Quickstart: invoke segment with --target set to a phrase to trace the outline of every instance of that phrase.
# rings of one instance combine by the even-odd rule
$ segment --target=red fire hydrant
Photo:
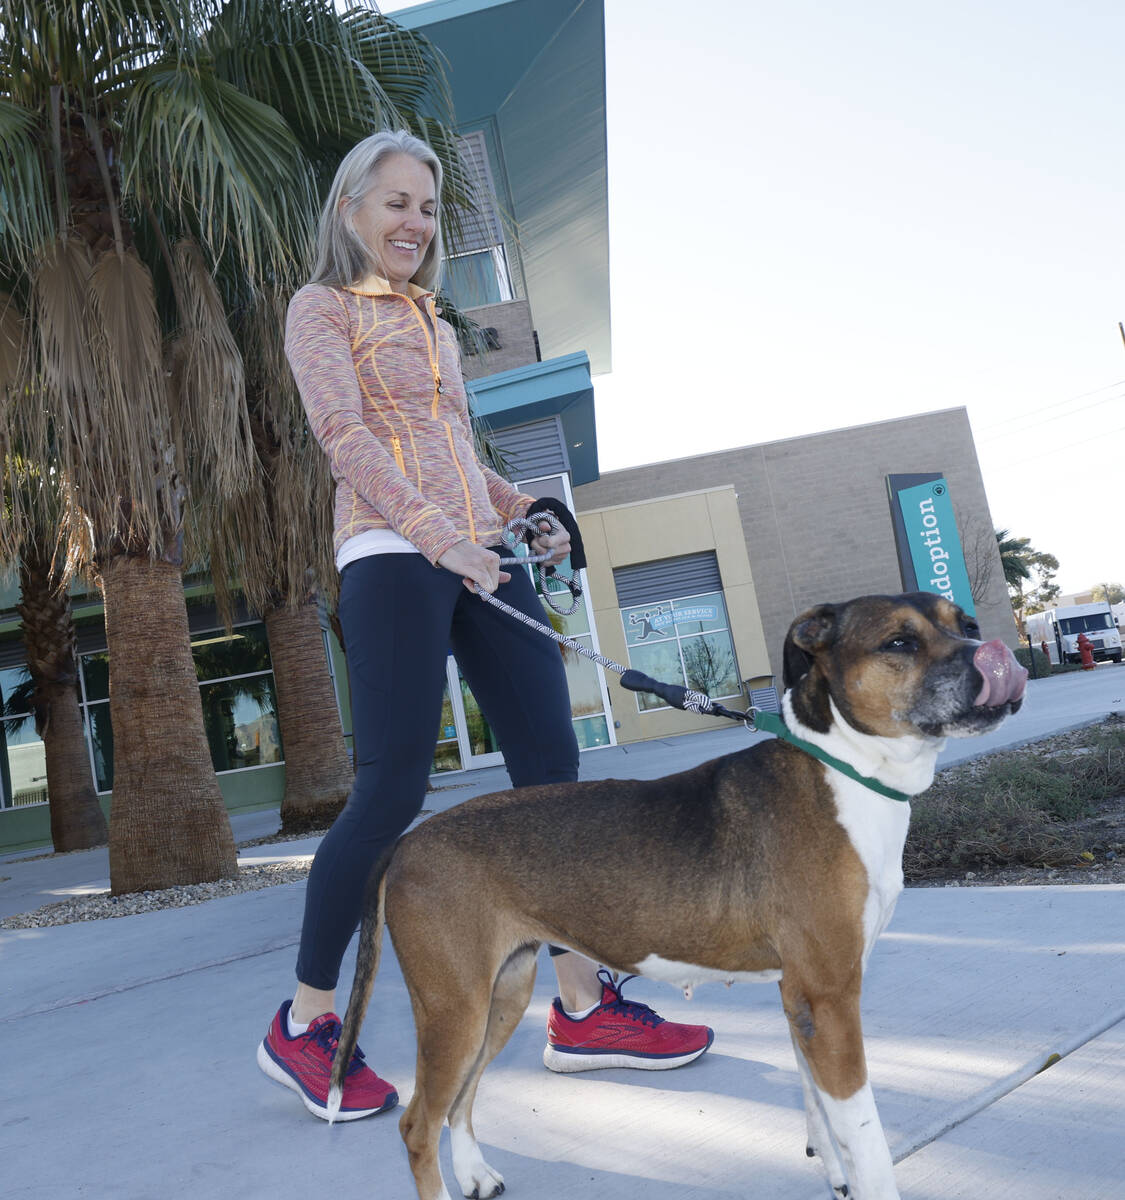
[[[1085,633],[1079,633],[1077,640],[1077,645],[1080,653],[1082,668],[1086,670],[1094,669],[1095,663],[1092,645],[1089,639]]]

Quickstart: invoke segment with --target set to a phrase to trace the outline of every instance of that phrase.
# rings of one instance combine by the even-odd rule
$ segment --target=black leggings
[[[318,847],[308,880],[297,971],[298,981],[323,991],[335,988],[344,951],[360,919],[366,878],[379,853],[402,834],[422,808],[439,729],[447,654],[451,649],[467,682],[499,742],[513,787],[578,779],[578,753],[563,662],[557,644],[492,607],[464,587],[461,578],[413,553],[386,553],[357,559],[342,571],[338,613],[343,630],[350,685],[356,774],[349,800]],[[511,580],[495,593],[511,605],[543,621],[545,613],[525,569],[513,568]]]

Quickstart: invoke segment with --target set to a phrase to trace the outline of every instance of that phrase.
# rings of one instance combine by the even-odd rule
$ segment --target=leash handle
[[[501,566],[516,565],[520,566],[537,565],[542,601],[559,616],[570,616],[577,610],[582,594],[582,588],[576,578],[563,575],[553,567],[545,567],[541,565],[552,557],[551,553],[537,555],[515,555],[501,559]],[[502,541],[514,552],[516,545],[523,540],[529,540],[541,533],[540,522],[548,522],[550,534],[561,532],[563,528],[556,516],[552,513],[545,511],[522,517],[517,517],[508,522],[501,534]],[[554,594],[548,587],[547,579],[554,579],[564,584],[570,594],[570,606],[562,609],[552,598]]]
[[[637,692],[646,692],[657,696],[674,708],[703,715],[716,715],[742,721],[751,720],[749,714],[733,712],[704,693],[680,685],[657,680],[637,670],[631,668],[622,672],[620,682],[624,688]]]

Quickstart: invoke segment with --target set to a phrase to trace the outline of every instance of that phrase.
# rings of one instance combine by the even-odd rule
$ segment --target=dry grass
[[[940,772],[933,787],[916,801],[904,858],[906,878],[917,880],[978,870],[1017,867],[1061,867],[1092,860],[1097,849],[1111,862],[1117,857],[1116,847],[1125,836],[1125,719],[1117,713],[1096,724]],[[1091,846],[1091,833],[1096,824],[1101,845]]]

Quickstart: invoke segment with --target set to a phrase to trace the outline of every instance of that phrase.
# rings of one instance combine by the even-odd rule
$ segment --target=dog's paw
[[[483,1169],[480,1173],[482,1177],[474,1182],[471,1190],[463,1184],[462,1191],[468,1200],[486,1200],[501,1195],[505,1190],[504,1182],[501,1176],[490,1168],[482,1161],[480,1165]]]
[[[806,1157],[819,1159],[828,1176],[828,1181],[834,1195],[842,1200],[846,1200],[851,1195],[842,1164],[836,1151],[833,1143],[828,1141],[829,1152],[827,1156],[821,1152],[818,1146],[810,1142],[806,1146]]]
[[[475,1141],[459,1129],[451,1129],[454,1172],[464,1196],[469,1200],[488,1200],[503,1193],[505,1187],[503,1177],[485,1162]]]

